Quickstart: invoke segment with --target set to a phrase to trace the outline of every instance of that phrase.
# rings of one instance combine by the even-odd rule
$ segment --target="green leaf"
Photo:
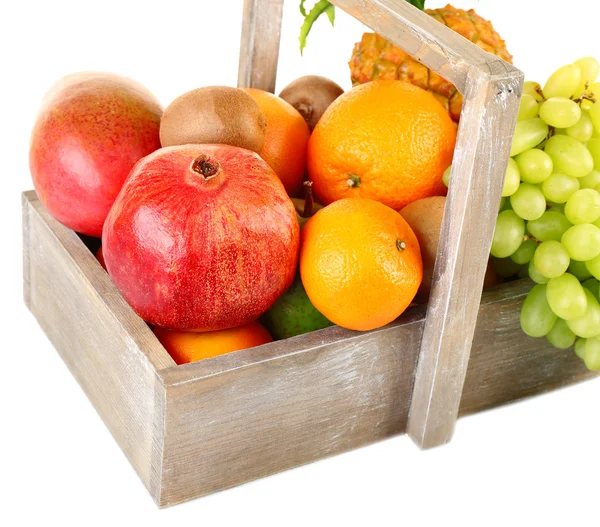
[[[406,0],[408,3],[416,7],[421,10],[425,9],[424,8],[425,0]]]
[[[308,13],[304,5],[306,0],[300,0],[299,6],[300,14],[304,17],[304,21],[301,27],[300,35],[299,39],[300,43],[300,49],[301,55],[306,45],[306,39],[314,23],[322,14],[326,14],[332,26],[334,26],[335,16],[335,6],[327,0],[319,0]],[[406,0],[407,2],[421,10],[424,9],[425,0]]]
[[[302,25],[299,38],[300,44],[300,51],[302,55],[303,50],[306,45],[306,39],[315,21],[325,12],[333,26],[334,19],[334,6],[327,0],[319,0],[310,11],[305,15],[305,19]],[[304,0],[302,0],[300,5],[301,7],[301,13],[306,12],[304,8]]]
[[[333,27],[334,26],[335,16],[335,8],[333,4],[331,4],[324,10],[327,15],[332,26]]]

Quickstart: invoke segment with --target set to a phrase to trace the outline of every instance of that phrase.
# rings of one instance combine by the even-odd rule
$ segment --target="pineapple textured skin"
[[[353,85],[361,84],[377,79],[389,79],[406,81],[429,91],[436,97],[449,112],[454,121],[458,122],[462,105],[462,96],[452,84],[433,72],[382,37],[373,33],[365,33],[361,41],[355,45],[351,59],[349,63]],[[512,55],[507,51],[504,40],[494,29],[491,23],[481,17],[473,10],[467,11],[449,6],[437,9],[426,9],[425,12],[483,49],[499,57],[512,64]]]

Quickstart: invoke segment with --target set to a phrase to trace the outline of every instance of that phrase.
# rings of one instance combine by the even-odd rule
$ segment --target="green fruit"
[[[331,326],[334,324],[328,320],[312,305],[305,291],[299,276],[297,276],[291,287],[287,290],[263,316],[260,320],[275,340],[281,340]]]

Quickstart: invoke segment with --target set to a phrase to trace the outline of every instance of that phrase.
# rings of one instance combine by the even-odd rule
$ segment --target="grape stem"
[[[585,100],[589,101],[593,103],[596,103],[596,98],[595,98],[593,93],[589,92],[588,93],[589,84],[590,83],[586,82],[584,90],[580,97],[576,99],[574,99],[574,102],[580,105]]]

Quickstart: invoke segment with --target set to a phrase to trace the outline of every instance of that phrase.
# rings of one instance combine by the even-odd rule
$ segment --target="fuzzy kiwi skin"
[[[298,78],[286,86],[279,95],[279,96],[295,107],[304,118],[308,125],[311,132],[325,111],[332,102],[344,92],[340,86],[331,80],[321,76],[311,75]]]
[[[222,86],[211,86],[192,90],[176,98],[163,112],[160,127],[160,139],[162,147],[189,144],[224,144],[244,148],[259,153],[263,148],[267,130],[267,118],[255,100],[241,89]]]
[[[423,263],[423,280],[416,296],[414,302],[421,304],[427,303],[432,286],[434,266],[440,237],[440,233],[446,198],[442,196],[433,196],[414,201],[399,211],[401,216],[405,219],[414,232],[419,242]],[[488,263],[484,283],[484,289],[498,284],[499,280],[490,263]]]

